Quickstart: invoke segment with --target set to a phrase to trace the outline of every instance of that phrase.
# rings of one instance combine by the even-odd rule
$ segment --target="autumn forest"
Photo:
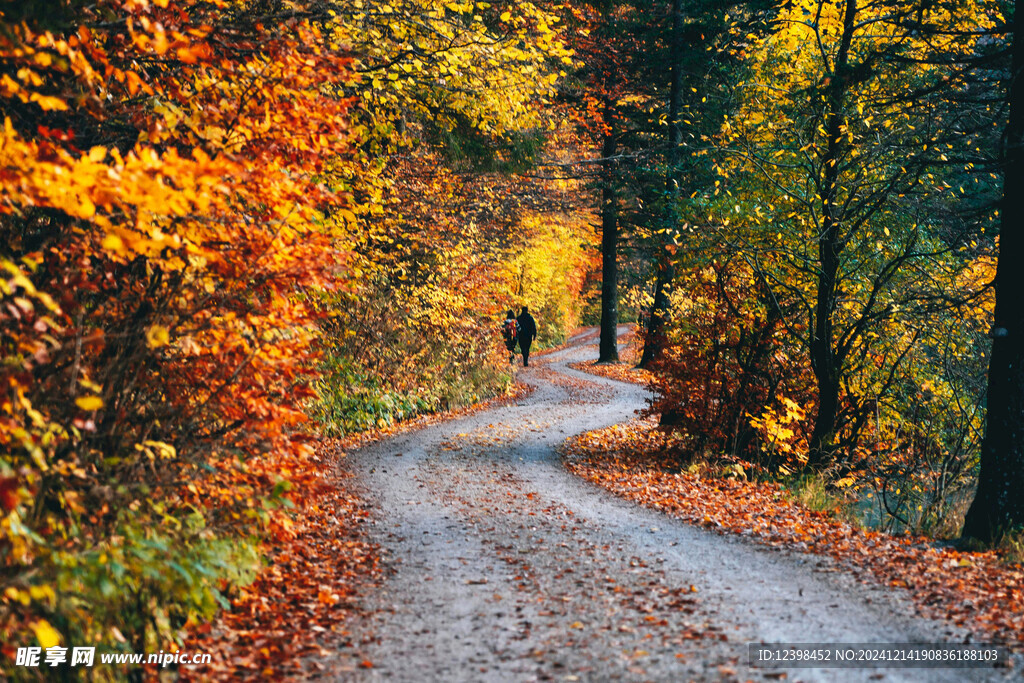
[[[753,618],[705,603],[750,575],[790,577],[762,555],[818,558],[818,575],[792,561],[793,589],[837,602],[858,642],[993,642],[1018,658],[1024,643],[1024,91],[1024,40],[1017,40],[1013,0],[64,0],[0,2],[0,678],[81,680],[343,678],[366,680],[743,680],[754,676],[744,643],[827,640],[844,617],[831,615],[801,637],[773,623],[782,606]],[[881,628],[850,586],[827,583],[836,571],[917,606]],[[529,366],[502,342],[502,320],[527,306],[538,326]],[[204,666],[103,659],[101,654],[212,652]],[[703,577],[721,552],[745,570]],[[80,647],[97,650],[96,665],[76,661]],[[469,633],[494,628],[478,648]]]

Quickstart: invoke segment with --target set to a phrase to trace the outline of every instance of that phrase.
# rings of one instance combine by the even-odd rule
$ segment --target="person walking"
[[[528,367],[529,350],[532,343],[537,335],[537,329],[535,320],[529,312],[528,307],[524,305],[520,314],[517,320],[519,329],[519,343],[523,359],[524,367]]]
[[[513,310],[508,310],[506,318],[502,325],[502,333],[505,344],[509,354],[510,364],[514,363],[515,353],[515,347],[520,335],[519,323],[516,318]]]

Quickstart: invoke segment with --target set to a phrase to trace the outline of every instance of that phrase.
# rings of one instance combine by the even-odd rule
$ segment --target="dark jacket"
[[[519,323],[520,329],[519,337],[520,343],[524,343],[530,344],[537,337],[537,329],[535,320],[529,312],[523,312],[517,319]]]

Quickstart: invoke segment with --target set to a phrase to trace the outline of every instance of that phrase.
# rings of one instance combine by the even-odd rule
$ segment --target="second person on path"
[[[506,318],[502,325],[502,333],[505,344],[509,354],[509,362],[514,364],[515,347],[519,337],[519,324],[514,315],[513,310],[508,310]]]
[[[527,306],[523,306],[521,313],[517,318],[519,325],[519,343],[523,359],[524,367],[528,367],[529,352],[531,344],[537,335],[537,329],[535,320],[529,312]]]

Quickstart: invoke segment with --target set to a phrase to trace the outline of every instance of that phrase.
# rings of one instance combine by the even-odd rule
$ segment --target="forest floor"
[[[376,550],[383,570],[354,599],[360,606],[342,629],[320,634],[317,653],[307,654],[305,670],[348,680],[428,681],[631,680],[1000,680],[1020,674],[1017,670],[749,668],[748,643],[964,642],[968,632],[951,624],[919,616],[905,592],[860,580],[827,556],[797,552],[703,529],[622,499],[568,472],[559,451],[570,437],[631,420],[646,405],[643,387],[583,373],[569,366],[595,357],[594,334],[583,332],[566,347],[539,357],[518,375],[533,391],[512,404],[500,405],[368,445],[343,459],[368,513],[361,533]]]

